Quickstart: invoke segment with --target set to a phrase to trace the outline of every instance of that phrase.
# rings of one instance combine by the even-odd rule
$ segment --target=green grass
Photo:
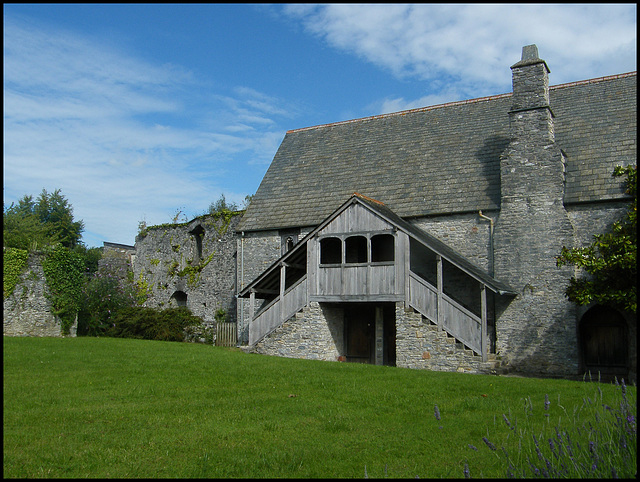
[[[598,392],[598,384],[561,380],[547,380],[433,372],[387,367],[290,359],[247,354],[237,350],[196,344],[108,338],[4,338],[4,477],[198,478],[251,477],[358,477],[412,477],[462,477],[467,463],[472,477],[504,477],[507,468],[503,460],[481,441],[486,435],[497,447],[514,442],[501,417],[506,413],[514,424],[530,403],[539,417],[528,421],[544,434],[554,433],[553,427],[573,416],[573,409]],[[616,386],[601,384],[603,400],[615,406]],[[636,397],[635,387],[628,387],[628,395]],[[544,410],[545,394],[552,404]],[[437,404],[442,419],[433,415]]]

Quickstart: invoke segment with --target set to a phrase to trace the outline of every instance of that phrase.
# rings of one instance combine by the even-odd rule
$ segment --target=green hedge
[[[107,336],[123,338],[131,338],[166,341],[184,341],[184,331],[187,327],[199,325],[203,322],[202,318],[193,315],[187,307],[169,308],[164,310],[142,307],[121,308],[111,320],[113,324],[106,332]]]

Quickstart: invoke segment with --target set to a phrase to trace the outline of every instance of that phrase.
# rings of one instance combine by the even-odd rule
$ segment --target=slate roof
[[[318,225],[355,192],[377,199],[402,218],[441,214],[495,210],[500,208],[500,155],[509,143],[509,112],[511,105],[511,93],[289,131],[285,136],[264,178],[238,226],[237,231],[249,231]],[[556,142],[566,157],[565,204],[610,200],[625,197],[622,181],[611,176],[615,164],[635,164],[637,115],[636,72],[550,87],[550,105],[555,118]]]

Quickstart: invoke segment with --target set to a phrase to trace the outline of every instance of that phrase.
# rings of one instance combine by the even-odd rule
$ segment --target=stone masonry
[[[21,274],[18,282],[12,294],[3,302],[3,335],[11,336],[62,337],[60,319],[52,313],[51,303],[48,297],[48,289],[44,272],[42,266],[42,255],[31,253],[27,261],[27,265]],[[76,336],[77,322],[71,327],[69,336]]]
[[[229,213],[220,215],[204,215],[184,224],[171,224],[149,227],[136,238],[136,253],[133,262],[134,278],[146,286],[150,294],[145,306],[160,308],[186,306],[195,315],[205,320],[200,337],[204,339],[206,331],[215,328],[216,314],[223,313],[226,322],[236,322],[236,244],[235,227],[242,213]]]

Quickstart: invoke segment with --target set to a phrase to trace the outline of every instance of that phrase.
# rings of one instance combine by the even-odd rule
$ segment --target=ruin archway
[[[181,306],[187,307],[187,295],[185,292],[181,291],[175,291],[171,297],[171,300],[175,302],[179,308]]]

